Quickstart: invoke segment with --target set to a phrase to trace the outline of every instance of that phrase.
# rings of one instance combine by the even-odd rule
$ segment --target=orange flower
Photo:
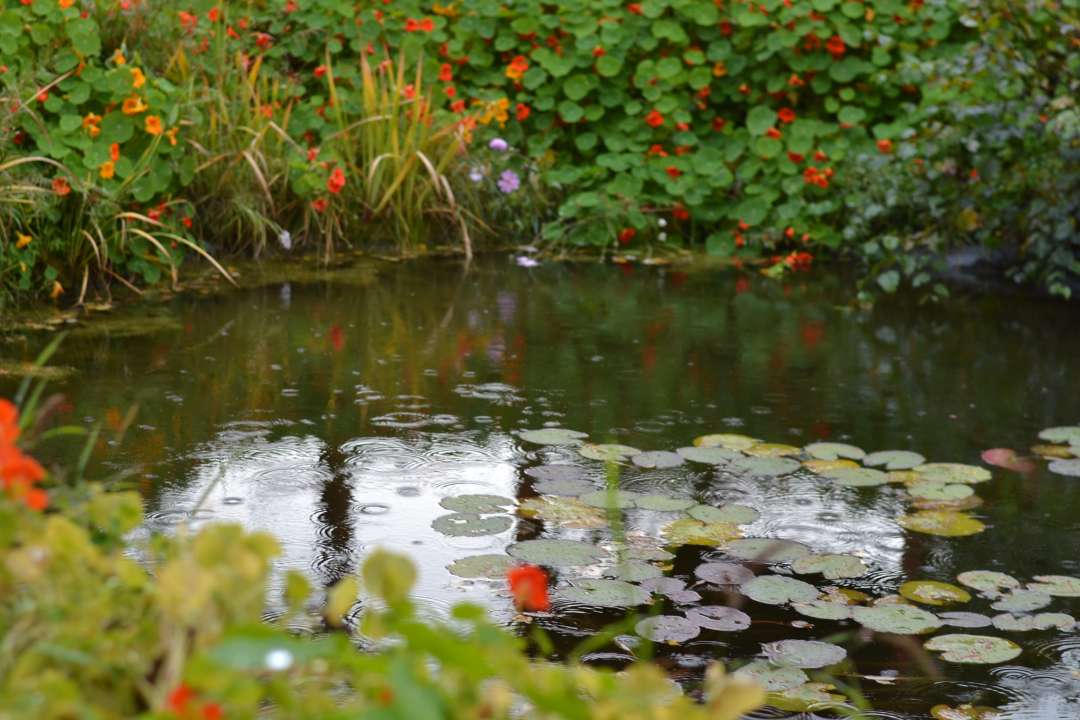
[[[55,194],[61,197],[68,195],[71,191],[71,188],[66,178],[61,177],[57,177],[52,180],[52,189]]]
[[[177,145],[177,139],[178,127],[175,127],[168,130],[165,134],[171,147]]]
[[[54,280],[52,288],[50,292],[50,299],[56,300],[59,296],[63,294],[64,290],[62,286],[59,282]]]
[[[22,249],[28,246],[32,241],[32,236],[20,233],[17,233],[16,249]]]
[[[122,112],[127,115],[135,115],[146,111],[149,106],[144,103],[140,97],[136,96],[132,96],[123,100],[122,108]]]
[[[65,10],[69,8],[74,4],[74,0],[59,0],[59,7]]]
[[[214,7],[209,10],[207,14],[208,20],[212,23],[216,23],[220,16],[220,12],[218,7]]]
[[[597,47],[593,49],[592,53],[595,58],[600,58],[606,55],[606,50],[602,47]]]
[[[346,178],[343,170],[339,167],[335,167],[330,176],[327,183],[327,188],[330,193],[335,194],[339,194],[346,184]]]
[[[195,28],[198,22],[198,17],[190,12],[182,11],[178,11],[178,15],[182,28],[187,32],[192,32]]]
[[[651,127],[656,128],[663,125],[665,121],[663,115],[654,109],[649,112],[644,118],[645,123]]]
[[[412,18],[407,18],[405,25],[405,32],[432,32],[434,29],[434,24],[432,18],[423,18],[419,20]]]
[[[792,74],[788,81],[788,85],[792,87],[800,87],[805,85],[805,81],[801,79],[798,74]]]
[[[115,162],[119,160],[120,154],[119,143],[112,143],[109,148],[111,161]]]
[[[313,74],[315,78],[322,78],[326,74],[327,70],[326,65],[319,65],[314,69]]]
[[[464,112],[466,108],[466,104],[464,100],[457,100],[450,104],[451,111],[455,113],[460,113]]]
[[[529,67],[528,59],[521,55],[514,57],[505,71],[506,77],[515,80],[520,80]]]
[[[523,565],[509,569],[506,576],[515,605],[519,611],[544,612],[550,608],[550,602],[548,594],[548,576],[542,568],[532,565]]]
[[[726,76],[728,71],[725,62],[719,61],[714,64],[712,72],[714,77],[722,77]]]
[[[877,141],[876,145],[878,150],[882,154],[891,154],[893,150],[893,144],[891,140],[887,139],[882,139]]]
[[[112,161],[103,162],[99,167],[99,174],[101,178],[107,180],[113,178],[115,173],[115,163]]]
[[[114,53],[112,60],[116,65],[121,66],[126,64],[126,59],[121,50],[117,49]]]
[[[141,88],[145,84],[146,80],[144,75],[140,68],[131,68],[132,78],[132,87],[135,89]]]
[[[157,115],[148,115],[145,119],[145,131],[152,135],[161,135],[163,131],[161,120]]]

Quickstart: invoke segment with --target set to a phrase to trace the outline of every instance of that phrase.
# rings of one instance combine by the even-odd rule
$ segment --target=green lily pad
[[[827,460],[811,459],[802,462],[802,466],[808,470],[817,474],[826,474],[832,471],[840,469],[856,469],[860,467],[857,463],[851,460],[842,459],[838,460]]]
[[[974,494],[974,490],[969,485],[959,484],[946,484],[938,482],[920,482],[910,485],[907,489],[909,494],[916,498],[938,501],[954,501],[964,499]]]
[[[519,437],[529,443],[540,445],[569,445],[574,446],[581,445],[584,439],[588,437],[587,433],[561,428],[543,428],[535,430],[527,430],[519,433]]]
[[[862,460],[865,465],[875,467],[883,467],[888,471],[908,470],[919,466],[925,463],[925,457],[917,453],[904,450],[893,450],[889,451],[881,451],[868,454]]]
[[[818,598],[819,592],[813,585],[793,578],[777,575],[761,575],[740,586],[741,593],[760,603],[772,605],[782,605],[794,602],[810,602]]]
[[[798,542],[789,540],[768,538],[744,538],[730,541],[724,549],[726,554],[740,559],[764,563],[788,563],[812,552],[808,546]]]
[[[647,618],[637,623],[635,627],[636,632],[643,637],[652,641],[669,644],[678,644],[692,639],[700,635],[700,627],[687,619],[679,616],[662,615]]]
[[[1080,477],[1080,459],[1058,459],[1049,463],[1047,467],[1052,472],[1060,475],[1072,477]]]
[[[1060,444],[1065,444],[1080,445],[1080,425],[1076,426],[1065,426],[1053,427],[1042,430],[1038,435],[1040,439],[1051,443]]]
[[[439,504],[445,509],[457,513],[487,514],[504,513],[506,509],[514,505],[514,501],[506,497],[484,494],[469,494],[443,498]]]
[[[547,465],[541,465],[525,469],[524,473],[535,480],[539,481],[560,480],[575,480],[582,479],[585,474],[585,469],[577,465],[561,464],[549,464]]]
[[[653,511],[666,512],[677,512],[686,510],[696,505],[695,501],[687,498],[674,497],[656,494],[638,496],[634,501],[636,506],[641,509]]]
[[[841,459],[860,460],[866,456],[865,451],[858,447],[853,445],[842,443],[818,442],[805,446],[805,451],[813,457],[820,460],[837,460]]]
[[[506,515],[494,515],[486,517],[471,513],[455,513],[441,516],[432,521],[431,527],[441,534],[457,537],[474,537],[497,534],[508,530],[512,525],[512,519]]]
[[[999,595],[1003,589],[1014,589],[1020,587],[1020,581],[1013,577],[1004,573],[993,571],[974,570],[962,572],[956,577],[959,583],[985,594]]]
[[[939,482],[947,484],[974,484],[990,480],[992,476],[988,469],[978,466],[956,463],[931,463],[918,466],[913,470],[924,477],[925,481]]]
[[[592,529],[605,527],[608,523],[607,515],[604,510],[588,505],[573,497],[561,496],[527,498],[519,505],[518,512],[522,517],[534,518],[576,529]]]
[[[753,523],[760,518],[760,513],[755,509],[749,506],[735,504],[718,507],[706,505],[695,505],[686,512],[691,518],[705,522],[725,522],[740,525]]]
[[[900,595],[910,600],[923,604],[938,606],[955,603],[963,603],[971,600],[971,594],[959,587],[948,583],[928,580],[912,580],[902,584],[899,589]]]
[[[1027,590],[1014,590],[1008,594],[1003,596],[990,605],[993,609],[1005,612],[1029,612],[1043,608],[1050,604],[1051,596],[1044,593]]]
[[[777,666],[765,660],[756,660],[740,668],[733,673],[735,677],[747,679],[753,681],[770,692],[780,692],[801,686],[809,680],[805,672],[797,668]]]
[[[700,579],[716,585],[741,585],[753,579],[755,574],[744,566],[734,563],[714,562],[700,564],[693,572]]]
[[[662,528],[661,533],[668,545],[688,545],[723,546],[731,540],[741,537],[741,533],[736,525],[724,522],[707,523],[688,518],[683,518],[672,522]]]
[[[595,485],[583,479],[568,479],[535,480],[533,484],[533,488],[535,492],[542,495],[574,497],[595,491]]]
[[[861,559],[851,555],[837,554],[825,554],[821,555],[811,554],[796,559],[792,564],[792,569],[799,574],[814,574],[819,573],[828,579],[854,578],[864,576],[868,569]]]
[[[557,595],[565,601],[602,607],[629,607],[647,604],[650,599],[650,593],[642,588],[624,581],[611,579],[581,579],[571,586],[560,590]]]
[[[974,706],[970,704],[963,704],[954,707],[942,704],[933,706],[930,711],[932,717],[936,720],[1002,720],[1001,711],[995,708],[984,706]]]
[[[763,644],[762,649],[764,655],[772,662],[779,665],[804,669],[817,669],[834,665],[844,660],[847,656],[847,651],[843,648],[834,644],[820,641],[789,639]]]
[[[642,451],[629,446],[617,444],[584,444],[579,449],[579,454],[584,457],[590,459],[605,462],[623,462]]]
[[[922,634],[931,632],[941,626],[941,620],[933,614],[919,607],[902,604],[892,604],[870,607],[852,607],[852,618],[865,627],[876,632],[899,634]]]
[[[511,556],[532,564],[556,567],[589,565],[607,556],[607,552],[595,545],[578,541],[558,539],[537,539],[523,541],[509,546],[507,550]]]
[[[868,468],[839,468],[818,473],[840,485],[851,487],[868,487],[885,485],[889,482],[888,475],[881,471]]]
[[[686,611],[686,618],[700,627],[716,631],[727,632],[738,632],[749,628],[751,624],[751,616],[736,608],[725,606],[699,606]]]
[[[796,687],[777,692],[769,692],[766,698],[766,704],[786,712],[806,713],[844,704],[846,700],[845,696],[831,692],[836,686],[827,683],[819,682],[808,682]]]
[[[497,554],[486,554],[465,557],[457,560],[447,566],[450,573],[459,577],[473,579],[477,578],[498,579],[504,578],[508,570],[516,564],[515,560],[507,555]]]
[[[1026,585],[1029,590],[1057,597],[1080,597],[1080,578],[1057,575],[1041,575],[1034,578],[1036,582]]]
[[[720,447],[735,450],[744,450],[757,445],[760,441],[745,435],[726,433],[701,436],[692,441],[694,446],[704,448]]]
[[[995,616],[992,620],[994,627],[1000,630],[1008,632],[1022,632],[1055,628],[1066,632],[1072,630],[1076,625],[1076,621],[1073,616],[1063,613],[1041,613],[1034,615],[1014,615],[1007,613]]]
[[[728,462],[722,469],[735,473],[760,477],[776,477],[789,474],[798,470],[801,466],[799,462],[790,458],[780,457],[745,457]]]
[[[700,594],[695,591],[686,588],[686,583],[675,578],[667,577],[655,577],[641,581],[640,586],[652,593],[662,595],[678,603],[688,603],[699,602],[701,598]]]
[[[628,540],[617,549],[627,558],[631,559],[651,561],[666,561],[674,559],[675,555],[654,544],[655,540],[651,538],[645,539],[635,539]]]
[[[964,628],[974,628],[987,627],[992,624],[992,619],[986,615],[969,612],[955,611],[939,613],[938,617],[942,620],[945,625]]]
[[[677,453],[688,461],[704,464],[713,465],[722,465],[734,460],[745,457],[742,453],[737,450],[720,447],[685,447],[677,449]]]
[[[650,451],[633,454],[631,458],[633,464],[639,467],[649,469],[662,469],[678,467],[684,464],[685,460],[682,456],[676,453],[667,451]]]
[[[744,450],[746,454],[754,457],[767,458],[774,458],[798,456],[803,451],[799,448],[791,445],[780,443],[760,443]]]
[[[852,607],[841,603],[818,600],[804,603],[793,603],[792,608],[802,615],[816,619],[837,621],[852,618]]]
[[[915,532],[934,535],[952,537],[966,536],[976,534],[985,530],[985,525],[981,522],[964,513],[946,510],[925,510],[900,516],[898,523],[905,529]]]
[[[662,576],[663,572],[660,568],[645,562],[637,560],[627,560],[616,564],[605,572],[605,576],[633,583],[637,583],[649,579],[657,578]]]
[[[634,492],[618,490],[599,490],[579,496],[580,501],[585,504],[593,507],[605,509],[609,508],[626,509],[635,507],[637,498],[641,495]]]
[[[942,659],[949,662],[967,664],[996,664],[1013,659],[1021,654],[1020,646],[1004,638],[962,634],[948,634],[932,638],[923,645],[926,649],[942,653]]]

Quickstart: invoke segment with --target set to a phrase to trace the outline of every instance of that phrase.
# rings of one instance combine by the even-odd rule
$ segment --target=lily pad
[[[816,619],[837,621],[851,618],[852,614],[852,609],[847,605],[835,602],[830,602],[822,600],[815,600],[807,603],[793,603],[792,608],[802,615]]]
[[[1039,438],[1050,443],[1072,445],[1076,445],[1080,444],[1080,425],[1075,426],[1062,426],[1047,428],[1038,433]]]
[[[941,620],[932,613],[915,606],[903,604],[891,604],[871,607],[852,607],[852,618],[865,627],[876,632],[899,634],[922,634],[931,632],[941,626]]]
[[[921,482],[912,484],[908,488],[908,493],[916,498],[938,501],[955,501],[964,499],[974,494],[974,490],[969,485],[959,484],[947,484],[936,482]]]
[[[789,540],[768,538],[744,538],[730,541],[724,549],[726,554],[740,559],[763,563],[788,563],[812,552],[808,546],[798,542]]]
[[[1080,446],[1072,445],[1054,445],[1040,444],[1031,447],[1031,451],[1044,458],[1069,459],[1080,453]]]
[[[750,616],[744,612],[736,608],[725,606],[700,606],[686,611],[686,616],[688,620],[703,628],[724,632],[736,632],[744,630],[750,627],[752,621]]]
[[[724,522],[707,523],[688,518],[684,518],[672,522],[660,530],[667,544],[674,545],[688,545],[723,546],[731,540],[741,537],[741,533],[736,525]]]
[[[1043,608],[1050,604],[1051,596],[1045,593],[1028,590],[1014,590],[1008,594],[1003,596],[990,605],[993,609],[1005,612],[1029,612]]]
[[[468,494],[464,495],[443,498],[439,504],[445,509],[457,513],[487,514],[502,513],[515,504],[513,500],[500,496],[485,494]]]
[[[985,524],[961,512],[945,510],[926,510],[900,516],[897,521],[903,528],[915,532],[934,535],[952,537],[966,536],[979,533],[985,530]]]
[[[663,572],[661,569],[648,563],[637,560],[628,560],[617,564],[605,572],[606,576],[633,583],[637,583],[649,579],[662,577]]]
[[[970,704],[963,704],[954,707],[942,704],[933,706],[930,711],[932,717],[936,720],[1000,720],[1004,717],[998,709],[985,706],[974,706]]]
[[[524,470],[525,474],[537,481],[574,480],[582,479],[585,474],[585,469],[577,465],[561,464],[551,464],[532,467]]]
[[[860,467],[856,462],[849,460],[827,460],[811,459],[803,462],[801,466],[817,474],[825,474],[831,471],[842,469],[856,469]]]
[[[845,696],[831,692],[836,686],[827,683],[817,682],[807,682],[797,687],[777,692],[768,693],[766,701],[768,705],[783,711],[803,713],[826,709],[833,706],[842,705],[846,700]]]
[[[794,456],[800,455],[802,451],[800,448],[790,445],[779,443],[760,443],[748,448],[744,452],[749,456],[764,458],[774,458]]]
[[[556,567],[589,565],[607,556],[606,551],[594,545],[579,541],[559,539],[535,539],[520,542],[509,546],[507,550],[511,556],[532,564]]]
[[[432,521],[431,527],[438,532],[445,535],[457,537],[474,537],[497,534],[510,529],[513,523],[511,518],[506,515],[494,515],[485,517],[471,513],[454,513],[441,516]]]
[[[1080,477],[1080,459],[1058,459],[1049,463],[1047,467],[1052,472],[1060,475],[1072,477]]]
[[[1057,575],[1040,575],[1033,578],[1036,582],[1028,584],[1027,589],[1055,597],[1080,597],[1080,578]]]
[[[722,468],[731,472],[753,476],[764,477],[776,477],[792,473],[798,470],[801,466],[799,462],[790,458],[778,457],[746,457],[732,461]]]
[[[1013,659],[1021,654],[1020,646],[1004,638],[963,634],[948,634],[935,637],[926,642],[924,646],[926,649],[942,653],[942,659],[949,662],[965,664],[996,664]]]
[[[792,565],[792,569],[799,574],[814,574],[819,573],[828,579],[835,579],[860,577],[866,574],[867,568],[861,559],[851,555],[837,554],[825,554],[821,555],[811,554],[796,559]]]
[[[561,428],[543,428],[535,430],[527,430],[519,433],[519,437],[529,443],[540,445],[569,445],[574,446],[581,445],[584,439],[588,437],[587,433]]]
[[[744,566],[735,563],[712,562],[700,564],[693,573],[702,580],[717,585],[741,585],[753,579],[755,574]]]
[[[661,615],[647,618],[637,623],[635,629],[638,634],[652,641],[670,644],[678,644],[692,639],[700,635],[700,627],[683,617],[670,615]]]
[[[640,586],[652,593],[662,595],[678,603],[689,603],[701,601],[701,595],[695,591],[686,588],[686,583],[679,579],[668,577],[655,577],[641,581]]]
[[[866,456],[865,451],[858,447],[853,445],[842,443],[818,442],[806,446],[805,451],[815,458],[821,460],[838,460],[842,459],[859,460]]]
[[[661,469],[678,467],[685,463],[685,459],[677,453],[666,451],[650,451],[633,454],[631,458],[633,464],[639,467],[649,469]]]
[[[763,644],[762,649],[765,656],[775,664],[803,669],[817,669],[834,665],[844,660],[847,656],[847,651],[843,648],[834,644],[820,641],[789,639]]]
[[[458,577],[473,579],[477,578],[498,579],[504,578],[508,570],[516,564],[515,560],[507,555],[499,554],[484,554],[460,558],[447,566],[450,573]]]
[[[626,509],[635,507],[639,493],[619,490],[600,490],[582,495],[579,499],[583,503],[592,507],[605,509],[609,508]]]
[[[655,544],[656,540],[652,538],[643,539],[641,538],[628,538],[627,541],[618,548],[624,554],[626,558],[631,559],[651,561],[666,561],[674,559],[675,555]]]
[[[948,583],[929,580],[912,580],[902,584],[899,589],[900,595],[910,600],[928,605],[939,606],[955,603],[963,603],[971,600],[971,594],[959,587]]]
[[[920,474],[928,481],[939,482],[947,484],[959,483],[964,484],[974,484],[990,480],[992,476],[989,470],[982,467],[957,463],[931,463],[918,466],[914,470]]]
[[[785,576],[775,575],[761,575],[740,586],[741,593],[760,603],[772,605],[782,605],[794,602],[810,602],[818,598],[819,592],[814,586],[799,580]]]
[[[974,570],[962,572],[956,577],[959,583],[985,594],[996,595],[1001,594],[1001,590],[1020,588],[1020,581],[1013,577],[1004,573],[993,571]]]
[[[992,624],[992,618],[982,614],[969,612],[956,611],[939,613],[938,617],[942,620],[945,625],[964,628],[976,628],[987,627]]]
[[[992,621],[995,628],[1009,632],[1022,632],[1055,628],[1064,631],[1070,631],[1075,627],[1076,621],[1073,616],[1063,613],[1041,613],[1034,615],[1014,615],[1006,613],[995,616]]]
[[[886,485],[889,481],[887,474],[878,470],[867,468],[839,468],[819,474],[841,485],[851,487],[868,487]]]
[[[925,463],[925,457],[917,453],[904,450],[891,450],[889,451],[880,451],[868,454],[862,460],[865,465],[873,467],[883,467],[887,470],[892,471],[908,470],[919,466]]]
[[[533,484],[534,491],[542,495],[571,497],[589,493],[596,489],[595,485],[583,479],[575,479],[567,478],[565,479],[535,480]]]
[[[629,607],[647,604],[650,599],[650,593],[642,588],[624,581],[611,579],[580,579],[572,586],[558,590],[558,596],[565,601],[602,607]]]
[[[677,453],[688,461],[704,464],[713,465],[722,465],[734,460],[745,457],[742,453],[737,450],[720,447],[685,447],[677,449]]]
[[[693,446],[704,448],[720,447],[735,450],[744,450],[759,444],[759,440],[745,435],[737,434],[723,433],[700,436],[693,441]]]
[[[765,660],[756,660],[740,668],[732,674],[736,677],[752,680],[770,692],[780,692],[801,686],[809,680],[805,672],[797,668],[778,666]]]
[[[579,449],[579,454],[584,457],[590,459],[605,462],[623,462],[631,457],[640,453],[641,451],[630,446],[615,444],[584,444]]]
[[[717,507],[706,505],[696,505],[688,510],[687,514],[692,518],[706,523],[715,522],[725,522],[740,525],[753,523],[760,518],[760,513],[755,509],[749,506],[734,504]]]
[[[683,511],[693,507],[696,503],[695,501],[687,498],[654,494],[638,496],[634,501],[636,506],[641,509],[653,511],[666,512],[674,512]]]
[[[518,514],[524,517],[534,518],[576,529],[592,529],[604,527],[608,524],[607,514],[601,509],[588,505],[573,497],[556,496],[527,498],[519,505]]]

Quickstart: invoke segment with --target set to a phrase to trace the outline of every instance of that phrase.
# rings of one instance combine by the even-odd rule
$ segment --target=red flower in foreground
[[[793,109],[785,107],[778,111],[778,117],[781,122],[786,123],[792,123],[796,118],[796,114]]]
[[[327,190],[333,194],[339,194],[346,184],[346,178],[344,173],[340,167],[335,167],[330,176],[327,182]]]
[[[547,587],[548,583],[548,576],[544,570],[534,565],[520,565],[507,571],[507,580],[516,606],[519,611],[541,612],[547,611],[550,607]]]
[[[52,189],[55,194],[62,197],[68,195],[71,190],[69,183],[64,177],[57,177],[52,180]]]
[[[419,20],[412,18],[406,18],[405,31],[408,32],[432,32],[434,29],[434,24],[432,18],[423,18]]]
[[[651,127],[655,128],[664,124],[664,118],[662,114],[655,110],[652,110],[645,116],[644,121]]]
[[[877,140],[876,146],[880,153],[885,154],[890,154],[893,150],[893,144],[891,140],[887,139]]]
[[[618,241],[622,244],[627,244],[635,237],[637,233],[636,229],[627,227],[621,230],[618,236]]]
[[[531,115],[531,108],[527,105],[523,103],[517,103],[515,110],[515,117],[519,122],[524,121]]]
[[[0,399],[0,487],[8,497],[24,504],[32,510],[41,511],[48,506],[48,494],[34,485],[45,477],[45,471],[33,458],[26,455],[13,443],[19,438],[18,409],[7,400]]]
[[[840,59],[844,55],[846,48],[843,39],[838,35],[834,35],[826,42],[826,49],[831,54],[834,59]]]

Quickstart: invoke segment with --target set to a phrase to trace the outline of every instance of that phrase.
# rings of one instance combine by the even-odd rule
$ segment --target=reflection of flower
[[[506,194],[514,193],[520,186],[520,177],[512,170],[504,170],[501,174],[497,184],[499,189]]]
[[[468,175],[469,179],[474,183],[478,183],[482,181],[484,177],[484,174],[480,168],[475,167],[470,170]]]
[[[539,261],[527,256],[519,256],[515,259],[518,266],[527,268],[531,268],[539,266]]]
[[[489,144],[489,148],[497,152],[503,152],[507,151],[509,147],[507,142],[504,139],[496,137],[491,140]]]

